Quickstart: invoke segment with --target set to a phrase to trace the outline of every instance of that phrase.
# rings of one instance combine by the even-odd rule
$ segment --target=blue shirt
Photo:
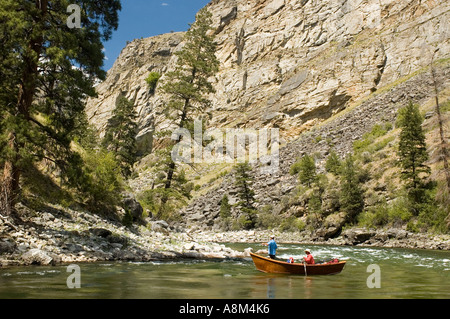
[[[272,239],[271,239],[268,244],[269,255],[275,255],[276,253],[277,246],[276,242]]]

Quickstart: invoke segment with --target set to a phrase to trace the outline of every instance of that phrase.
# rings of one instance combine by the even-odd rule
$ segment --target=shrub
[[[335,175],[338,175],[340,172],[341,167],[341,163],[340,159],[334,150],[332,150],[328,156],[327,159],[325,166],[326,171]]]
[[[279,226],[282,221],[282,217],[273,213],[273,206],[271,205],[264,205],[266,206],[262,207],[258,214],[258,217],[256,226],[257,228],[268,229],[273,229]]]
[[[398,197],[389,208],[387,214],[388,212],[388,217],[389,223],[390,223],[394,226],[399,226],[404,224],[408,222],[413,216],[411,212],[410,205],[410,204],[407,197]]]
[[[293,216],[286,218],[281,222],[280,226],[280,230],[285,232],[290,231],[290,232],[297,231],[301,231],[305,229],[306,225],[302,220],[297,218]]]
[[[101,148],[96,150],[92,149],[80,151],[80,158],[81,164],[79,168],[70,167],[67,173],[76,177],[70,186],[76,187],[76,201],[85,207],[84,208],[92,213],[97,213],[114,219],[118,217],[116,208],[122,204],[122,193],[124,189],[124,182],[122,177],[121,170],[115,159],[114,153]]]
[[[145,191],[139,195],[138,199],[141,204],[145,210],[149,211],[153,215],[160,219],[168,222],[175,221],[180,221],[181,217],[178,210],[187,204],[186,197],[182,194],[174,189],[154,188],[156,189],[150,189]],[[163,198],[169,198],[165,203],[162,202]]]
[[[363,135],[362,139],[358,140],[353,143],[353,148],[356,155],[365,151],[373,152],[372,145],[376,139],[387,134],[388,131],[392,129],[392,123],[385,123],[383,124],[377,124],[373,127],[371,131]],[[388,140],[385,144],[381,144],[377,146],[378,150],[384,147],[389,142]]]
[[[84,153],[83,159],[85,164],[84,168],[84,174],[86,178],[82,187],[85,193],[89,197],[88,201],[95,204],[118,205],[120,198],[120,193],[123,187],[123,182],[120,168],[116,161],[114,154],[103,149],[98,150],[91,150]]]
[[[300,161],[298,161],[293,164],[292,165],[290,168],[290,175],[293,176],[298,174],[300,170]]]
[[[384,204],[379,204],[370,208],[366,211],[362,213],[358,216],[358,224],[365,227],[370,228],[386,225],[389,221],[388,212],[388,207],[385,202]]]
[[[151,92],[154,93],[155,90],[158,82],[161,76],[159,73],[155,72],[151,72],[147,78],[145,80],[147,83]]]

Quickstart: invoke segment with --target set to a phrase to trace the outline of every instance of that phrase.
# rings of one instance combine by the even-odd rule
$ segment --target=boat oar
[[[304,265],[305,277],[307,276],[306,264],[305,260],[303,264]]]

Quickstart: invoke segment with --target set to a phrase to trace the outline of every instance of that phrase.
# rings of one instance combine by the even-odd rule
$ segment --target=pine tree
[[[225,194],[222,198],[220,204],[220,216],[222,219],[226,219],[230,217],[231,217],[231,205],[229,204],[229,200],[227,194]]]
[[[341,167],[341,162],[338,156],[334,150],[332,150],[327,158],[327,160],[325,166],[326,171],[335,175],[339,175]]]
[[[113,112],[112,116],[108,121],[105,136],[102,143],[104,147],[115,154],[116,159],[122,169],[122,173],[126,178],[131,174],[132,168],[137,156],[136,141],[136,137],[137,125],[136,120],[137,116],[133,103],[123,96],[120,96],[117,101],[115,110]]]
[[[251,229],[255,226],[256,222],[256,210],[254,206],[255,202],[255,194],[252,188],[253,182],[253,178],[250,173],[251,171],[251,167],[248,162],[240,163],[236,165],[235,185],[238,189],[240,201],[237,203],[240,209],[243,214],[241,220],[241,224],[247,229]]]
[[[358,172],[353,158],[350,154],[345,160],[342,165],[341,188],[340,199],[341,209],[347,213],[350,221],[354,220],[357,215],[363,211],[364,205],[363,191],[360,184],[359,179]]]
[[[206,109],[210,104],[209,94],[216,92],[209,80],[218,71],[219,63],[215,55],[216,45],[211,27],[212,23],[211,14],[205,7],[197,15],[196,21],[187,32],[185,36],[185,45],[181,50],[175,53],[178,58],[175,70],[167,73],[161,89],[164,93],[168,94],[171,98],[167,105],[166,112],[167,118],[171,120],[181,129],[187,129],[191,127],[195,117],[203,114]],[[177,141],[173,141],[166,143],[167,147],[160,151],[166,154],[160,156],[165,159],[160,164],[160,169],[165,171],[165,176],[164,187],[166,190],[161,200],[161,210],[169,198],[169,194],[180,193],[173,186],[173,182],[176,178],[178,170],[177,165],[170,155],[175,144],[181,142],[181,136]],[[162,137],[169,136],[171,132],[161,132]]]
[[[120,0],[81,0],[77,2],[81,9],[81,20],[82,28],[69,29],[67,25],[68,14],[67,10],[70,0],[43,0],[39,1],[19,0],[1,0],[0,5],[0,113],[1,117],[0,134],[0,164],[3,169],[1,203],[6,214],[11,214],[20,194],[20,181],[21,171],[31,165],[44,159],[54,162],[60,168],[63,178],[73,178],[79,175],[73,173],[75,165],[82,163],[79,156],[71,148],[71,141],[77,129],[77,119],[84,114],[84,101],[86,97],[95,95],[94,80],[105,78],[105,72],[102,68],[104,58],[102,41],[110,38],[112,30],[118,27],[118,12],[121,8]]]
[[[308,155],[304,155],[306,156],[303,156],[299,163],[299,178],[301,183],[310,187],[317,181],[317,177],[315,161],[314,158]]]
[[[424,178],[430,174],[430,168],[425,163],[428,159],[427,149],[425,139],[425,135],[422,129],[423,118],[420,113],[418,106],[410,102],[407,106],[399,110],[398,119],[397,123],[401,128],[400,138],[398,150],[398,154],[400,158],[400,164],[402,169],[401,176],[406,182],[406,187],[408,191],[410,199],[415,203],[419,203],[424,195],[425,191]]]

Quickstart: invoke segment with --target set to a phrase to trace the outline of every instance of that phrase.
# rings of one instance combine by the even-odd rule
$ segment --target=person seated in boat
[[[268,243],[264,243],[263,245],[268,246],[268,253],[270,258],[272,259],[276,259],[276,253],[277,245],[274,238],[276,237],[272,236],[274,235],[270,236],[270,241]]]
[[[311,265],[315,264],[314,258],[311,253],[310,249],[305,249],[305,252],[307,256],[302,258],[306,264],[311,264]]]

